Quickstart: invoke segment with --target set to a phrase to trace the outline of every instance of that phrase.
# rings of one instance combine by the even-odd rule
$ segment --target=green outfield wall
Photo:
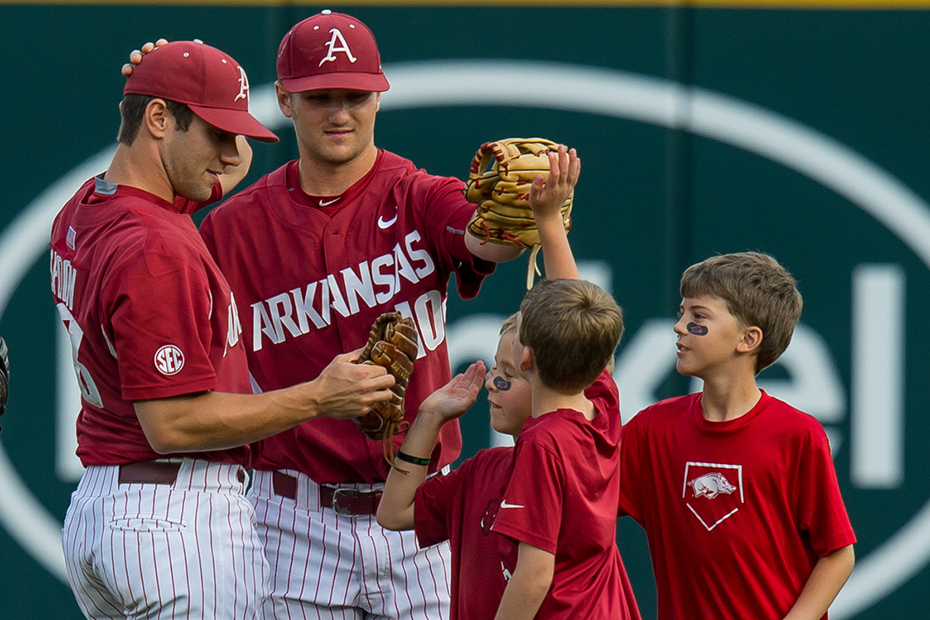
[[[249,182],[296,155],[295,140],[271,98],[276,46],[290,25],[323,8],[353,13],[375,30],[392,89],[384,95],[376,132],[377,145],[405,155],[433,173],[463,177],[478,145],[493,138],[538,135],[576,146],[584,161],[571,240],[586,276],[611,290],[625,310],[626,329],[615,366],[626,418],[654,400],[700,388],[676,375],[673,332],[678,278],[684,267],[711,254],[752,249],[771,252],[796,275],[805,301],[801,326],[782,361],[759,377],[763,388],[820,418],[831,437],[837,471],[859,539],[857,568],[830,615],[837,620],[928,618],[930,540],[930,147],[930,2],[817,1],[565,2],[439,2],[316,4],[302,2],[0,3],[0,188],[0,334],[8,340],[13,367],[12,393],[0,436],[0,620],[74,620],[81,616],[63,579],[59,536],[62,518],[81,470],[73,455],[77,397],[67,344],[48,291],[47,234],[54,213],[84,179],[104,169],[114,144],[123,78],[118,71],[129,51],[148,40],[199,38],[230,53],[249,71],[253,111],[283,137],[279,145],[258,144]],[[447,335],[455,366],[492,356],[501,319],[518,308],[527,264],[521,259],[500,268],[473,302],[449,297]],[[620,520],[617,537],[646,619],[655,617],[655,593],[644,535],[633,522]],[[467,455],[502,440],[489,431],[486,407],[479,402],[463,420]]]

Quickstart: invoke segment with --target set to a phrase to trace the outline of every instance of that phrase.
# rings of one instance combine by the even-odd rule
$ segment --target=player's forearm
[[[554,555],[525,543],[520,542],[517,565],[504,593],[494,620],[531,620],[535,617],[551,586],[554,573]]]
[[[574,257],[564,229],[561,217],[558,212],[552,216],[541,218],[537,221],[537,227],[540,237],[544,259],[545,277],[551,279],[563,278],[568,279],[580,279],[580,277]]]
[[[473,256],[489,262],[498,263],[507,262],[516,258],[524,251],[521,248],[502,244],[487,242],[466,231],[465,236],[466,247]]]
[[[319,411],[313,400],[298,398],[296,387],[262,394],[236,394],[217,392],[205,392],[169,398],[134,402],[137,416],[149,442],[155,451],[162,454],[205,451],[232,448],[257,441],[291,428],[302,422],[319,416]]]
[[[819,620],[826,612],[846,582],[853,569],[855,560],[853,546],[849,545],[838,550],[820,559],[815,566],[797,601],[784,620]]]
[[[377,521],[384,528],[396,531],[413,529],[415,524],[414,506],[417,489],[426,479],[429,466],[410,463],[401,459],[399,465],[409,473],[405,474],[392,469],[387,478],[377,514]],[[428,414],[420,413],[408,431],[400,450],[410,456],[429,460],[438,438],[443,421]]]

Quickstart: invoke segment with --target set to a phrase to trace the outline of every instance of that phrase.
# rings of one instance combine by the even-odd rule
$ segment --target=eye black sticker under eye
[[[692,322],[687,324],[687,331],[691,334],[699,336],[707,335],[708,331],[707,327]]]
[[[508,381],[501,377],[495,377],[493,380],[493,386],[500,391],[507,391],[512,387],[512,382]]]

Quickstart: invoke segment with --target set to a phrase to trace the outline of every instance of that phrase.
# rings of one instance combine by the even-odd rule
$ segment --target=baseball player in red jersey
[[[397,456],[410,471],[407,475],[390,472],[377,518],[389,529],[414,529],[421,544],[434,544],[448,539],[452,547],[452,620],[481,620],[495,617],[509,580],[513,577],[513,541],[497,533],[496,521],[503,514],[518,508],[504,499],[514,473],[515,448],[496,448],[479,452],[448,475],[425,480],[425,467],[415,467],[417,459],[430,452],[442,425],[464,413],[473,403],[481,382],[475,367],[484,368],[479,362],[426,399]],[[604,527],[588,518],[579,527],[565,526],[576,538],[559,539],[558,556],[564,559],[556,565],[552,595],[577,612],[576,617],[600,617],[576,602],[581,597],[608,612],[603,617],[640,619],[629,580],[611,536],[605,544]],[[550,176],[546,184],[535,183],[529,197],[541,234],[547,278],[578,279],[578,272],[561,222],[559,208],[576,183],[581,161],[562,146],[558,156],[550,155]],[[493,429],[510,434],[521,444],[520,434],[531,425],[534,396],[529,382],[520,373],[513,350],[518,314],[504,321],[493,367],[485,378]],[[603,410],[618,413],[617,390],[606,370],[583,394]],[[581,576],[569,559],[587,554],[600,543],[607,548],[591,571]],[[570,511],[559,498],[542,507],[558,521],[561,514]],[[576,583],[568,591],[577,590],[582,596],[567,596],[563,588],[569,577]],[[604,494],[605,505],[609,507],[617,492]],[[536,609],[527,607],[527,617],[534,617]],[[543,610],[538,617],[547,618],[554,614]]]
[[[481,242],[464,231],[475,209],[463,199],[461,180],[430,175],[402,157],[375,147],[373,133],[381,92],[388,89],[373,33],[361,22],[350,16],[325,11],[296,24],[282,39],[277,58],[277,92],[280,110],[294,121],[300,158],[271,173],[208,215],[201,228],[202,235],[228,280],[244,313],[243,332],[255,389],[268,391],[313,378],[333,355],[364,345],[375,318],[395,309],[416,322],[422,347],[406,392],[405,409],[412,420],[422,399],[451,379],[444,327],[448,279],[455,273],[460,296],[472,298],[495,262],[516,257],[518,249]],[[373,517],[387,471],[380,444],[366,438],[353,422],[329,420],[306,424],[265,441],[250,494],[274,578],[267,617],[361,618],[371,614],[384,618],[448,618],[448,545],[420,550],[411,532],[396,533],[383,530]],[[461,438],[457,423],[446,426],[431,457],[430,472],[439,472],[460,454]]]
[[[188,214],[220,197],[246,174],[251,153],[241,135],[272,142],[278,139],[248,113],[248,81],[242,68],[227,54],[198,42],[178,41],[148,54],[125,84],[117,151],[106,173],[87,181],[56,217],[51,233],[51,286],[58,312],[69,334],[83,406],[77,422],[78,454],[86,470],[68,508],[62,536],[70,584],[87,618],[204,618],[249,619],[258,617],[266,590],[267,569],[245,494],[252,442],[319,415],[360,416],[376,401],[389,399],[392,380],[382,371],[349,363],[349,356],[326,369],[315,383],[258,396],[251,393],[235,297],[204,245]]]

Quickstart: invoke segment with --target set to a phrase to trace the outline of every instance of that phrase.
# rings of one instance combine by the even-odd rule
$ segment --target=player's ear
[[[755,326],[752,326],[745,329],[743,336],[737,347],[737,352],[742,353],[750,353],[757,352],[762,343],[763,333],[759,327]]]
[[[278,105],[285,117],[289,118],[293,117],[290,97],[292,95],[287,91],[286,91],[280,81],[275,81],[275,87]]]
[[[163,99],[155,98],[148,102],[144,111],[144,124],[149,133],[156,138],[163,138],[167,131],[169,124],[169,119],[174,118],[167,108],[167,104]]]
[[[381,93],[377,91],[376,96],[376,112],[380,111]]]
[[[527,346],[523,346],[522,352],[522,356],[519,363],[520,370],[525,372],[534,368],[535,364],[535,358],[532,349]]]

